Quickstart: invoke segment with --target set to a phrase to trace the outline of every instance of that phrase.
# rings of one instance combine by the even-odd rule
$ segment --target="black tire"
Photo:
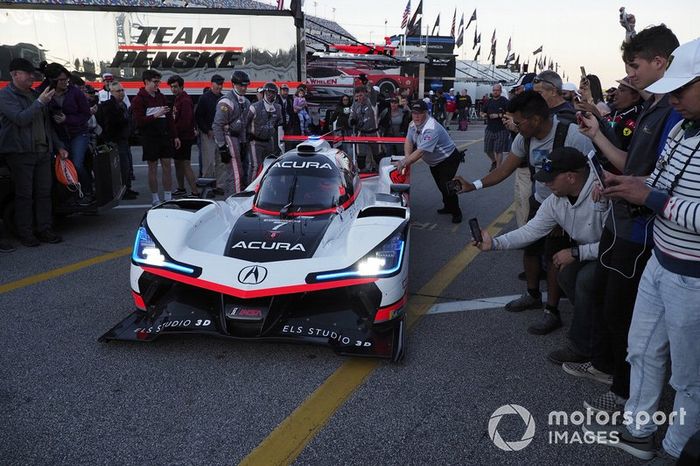
[[[398,89],[398,84],[391,80],[382,80],[377,83],[377,85],[380,89],[379,91],[380,95],[385,95],[385,90],[387,90],[390,95],[393,95],[396,90]]]

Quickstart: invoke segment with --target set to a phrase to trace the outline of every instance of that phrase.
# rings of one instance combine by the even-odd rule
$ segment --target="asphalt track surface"
[[[323,347],[235,342],[196,336],[164,337],[150,344],[98,343],[97,338],[131,311],[128,250],[145,209],[116,209],[99,216],[73,216],[58,225],[65,242],[0,255],[0,464],[234,464],[245,460],[249,464],[639,464],[638,460],[616,449],[595,445],[550,443],[550,431],[567,432],[573,442],[581,432],[579,426],[547,426],[549,411],[583,411],[582,401],[606,391],[605,385],[573,378],[545,359],[548,352],[566,345],[565,329],[545,337],[528,335],[526,328],[541,316],[538,310],[511,315],[501,308],[422,316],[431,304],[521,293],[524,285],[516,277],[522,268],[520,252],[479,253],[468,245],[468,218],[477,216],[484,228],[500,218],[494,229],[512,230],[512,178],[495,187],[460,196],[465,222],[455,227],[448,216],[438,216],[439,196],[425,163],[413,167],[410,300],[413,325],[408,337],[408,354],[401,364],[344,358]],[[519,404],[531,412],[536,428],[532,443],[520,451],[502,451],[489,439],[488,424],[493,411],[506,404]],[[484,175],[490,165],[482,149],[483,125],[473,125],[468,132],[452,132],[457,143],[470,144],[466,163],[458,171],[470,180]],[[521,440],[526,424],[516,415],[506,415],[497,426],[505,441]],[[137,167],[135,188],[142,193],[138,200],[123,202],[123,206],[149,204],[144,167]],[[562,305],[564,320],[570,321],[571,307]]]

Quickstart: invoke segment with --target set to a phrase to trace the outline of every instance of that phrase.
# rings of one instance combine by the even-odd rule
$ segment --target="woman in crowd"
[[[611,110],[605,102],[603,94],[601,82],[596,75],[589,74],[586,77],[582,77],[580,81],[579,91],[581,95],[582,103],[587,103],[596,108],[597,112],[593,111],[597,116],[605,117]],[[588,110],[592,112],[592,108]]]
[[[308,112],[308,104],[305,97],[305,89],[299,88],[296,93],[294,99],[293,108],[298,117],[300,125],[300,130],[302,135],[308,135],[309,133],[310,116]]]
[[[56,62],[48,64],[44,62],[40,68],[46,78],[37,90],[41,92],[48,86],[54,87],[56,92],[48,107],[56,127],[57,132],[68,148],[69,156],[77,171],[82,191],[85,195],[81,203],[88,203],[92,201],[92,175],[86,164],[86,159],[90,137],[88,122],[92,116],[90,106],[84,93],[76,86],[70,82],[71,74],[66,68]]]

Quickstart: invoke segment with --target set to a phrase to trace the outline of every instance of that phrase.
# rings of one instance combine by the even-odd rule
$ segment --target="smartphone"
[[[473,218],[468,221],[473,240],[477,243],[482,243],[483,239],[477,218]]]
[[[606,188],[605,184],[603,180],[604,176],[603,169],[600,163],[596,157],[596,152],[593,150],[588,153],[588,162],[592,170],[595,174],[597,179],[601,186],[601,187]]]
[[[446,187],[449,195],[458,193],[462,190],[462,186],[459,180],[450,180],[446,182]]]
[[[55,90],[57,85],[58,80],[52,79],[48,81],[50,82],[49,83],[48,88],[51,90]]]
[[[584,66],[580,66],[581,75],[582,79],[587,79],[587,74]]]

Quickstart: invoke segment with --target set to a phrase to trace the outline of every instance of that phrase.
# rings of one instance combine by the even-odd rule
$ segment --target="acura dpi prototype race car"
[[[99,340],[150,341],[163,334],[200,333],[240,339],[298,342],[329,346],[340,354],[400,359],[404,350],[405,330],[404,315],[407,298],[409,227],[408,187],[387,156],[381,161],[377,175],[361,176],[352,158],[323,139],[310,138],[278,158],[267,158],[262,171],[246,190],[221,201],[205,199],[182,199],[165,202],[147,212],[137,232],[131,259],[131,288],[137,310],[103,336]]]

